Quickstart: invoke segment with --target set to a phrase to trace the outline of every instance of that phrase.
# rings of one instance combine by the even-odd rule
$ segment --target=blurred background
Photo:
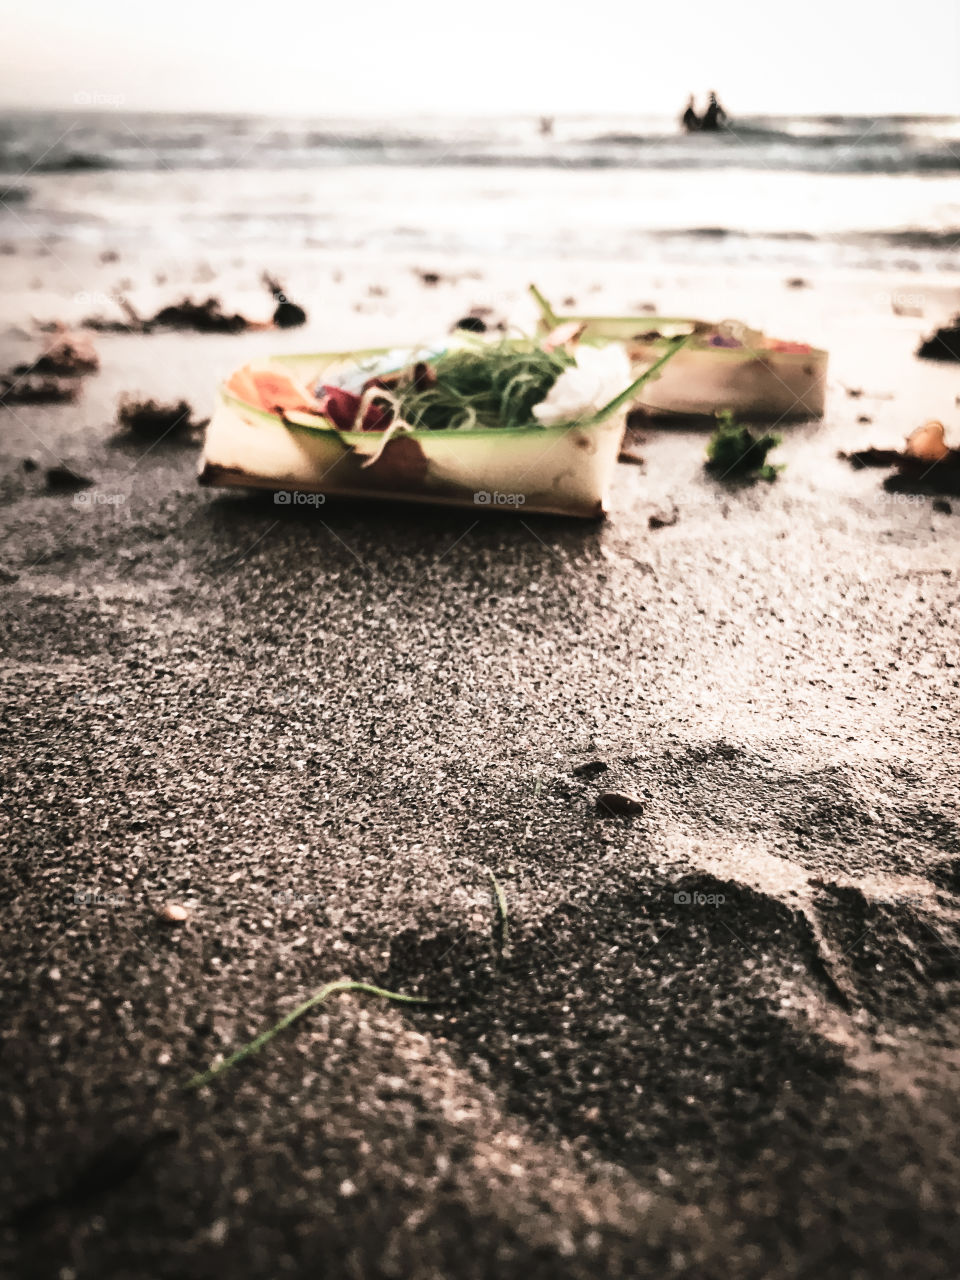
[[[674,264],[953,272],[960,226],[960,7],[948,0],[842,6],[817,0],[799,7],[696,1],[658,10],[614,0],[573,8],[542,3],[454,6],[430,0],[408,7],[377,3],[331,11],[287,0],[252,13],[218,1],[199,5],[173,0],[146,23],[137,7],[104,0],[77,6],[54,0],[25,9],[5,2],[2,88],[0,239],[9,244],[177,257],[258,251],[315,257],[319,254],[524,259],[535,257]],[[685,134],[677,122],[691,94],[700,114],[714,89],[729,116],[722,132]]]

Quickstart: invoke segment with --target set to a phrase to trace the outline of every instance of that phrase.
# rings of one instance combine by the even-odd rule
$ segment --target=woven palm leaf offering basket
[[[730,410],[739,418],[760,421],[808,420],[823,417],[828,353],[804,343],[772,338],[735,320],[712,322],[689,318],[646,316],[586,316],[558,315],[534,285],[530,289],[540,312],[540,331],[549,332],[564,324],[580,324],[584,339],[622,342],[634,367],[645,368],[684,336],[688,340],[662,377],[641,386],[633,406],[653,416],[712,417]]]
[[[242,367],[220,388],[217,406],[207,429],[199,480],[208,485],[274,489],[278,501],[302,501],[304,494],[385,499],[588,517],[603,516],[628,410],[645,384],[661,375],[684,341],[667,343],[639,373],[620,343],[581,340],[579,326],[564,326],[540,339],[509,338],[493,343],[465,334],[439,348],[383,349],[272,358]]]

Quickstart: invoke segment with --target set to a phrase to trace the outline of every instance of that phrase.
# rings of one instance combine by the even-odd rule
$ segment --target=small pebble
[[[454,328],[471,332],[484,333],[487,331],[487,324],[480,316],[472,315],[467,315],[458,320]]]
[[[223,1217],[215,1220],[208,1229],[207,1234],[208,1240],[215,1245],[222,1245],[226,1240],[229,1233],[229,1222],[227,1218]]]
[[[661,512],[656,512],[650,515],[648,521],[649,528],[653,530],[670,527],[677,524],[679,516],[678,510],[675,506],[670,513]]]
[[[638,797],[619,792],[604,792],[598,796],[596,803],[597,812],[603,815],[631,815],[642,813],[644,808],[643,801]]]
[[[605,761],[598,759],[593,759],[583,763],[573,769],[574,776],[581,777],[593,777],[608,770],[609,766]]]
[[[47,489],[51,491],[74,492],[89,487],[93,484],[93,480],[78,474],[66,466],[56,466],[47,469],[46,476]]]
[[[284,298],[278,304],[273,314],[273,324],[279,328],[289,328],[301,326],[307,322],[307,314],[302,307]]]
[[[186,922],[189,918],[189,912],[185,907],[177,903],[166,903],[158,912],[159,918],[165,922],[177,924]]]

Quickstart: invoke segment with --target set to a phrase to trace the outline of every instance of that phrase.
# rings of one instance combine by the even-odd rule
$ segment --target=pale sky
[[[689,92],[716,88],[732,113],[960,113],[960,0],[659,0],[552,0],[376,0],[332,5],[326,0],[271,0],[263,6],[228,0],[0,0],[0,104],[9,107],[74,107],[78,94],[129,110],[213,110],[330,115],[445,113],[453,115],[524,112],[675,114]]]

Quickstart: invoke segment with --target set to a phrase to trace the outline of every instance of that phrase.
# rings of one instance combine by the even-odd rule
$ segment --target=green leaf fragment
[[[509,945],[509,931],[508,908],[505,893],[499,881],[492,871],[488,871],[491,880],[498,912],[499,922],[500,947],[503,951]]]
[[[781,443],[781,436],[770,433],[757,435],[745,425],[736,422],[732,411],[726,409],[717,415],[718,425],[707,445],[707,469],[721,478],[759,478],[772,482],[784,466],[769,464],[766,460],[768,453]]]

